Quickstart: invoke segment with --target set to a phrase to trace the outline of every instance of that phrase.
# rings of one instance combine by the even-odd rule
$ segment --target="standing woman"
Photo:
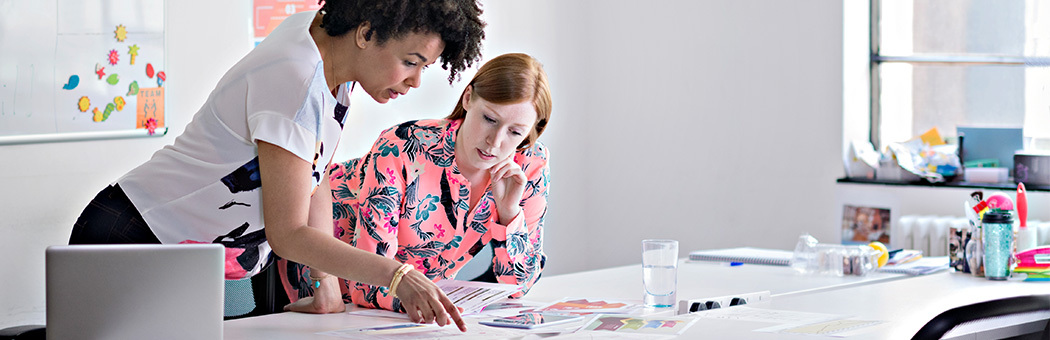
[[[385,103],[419,86],[422,70],[441,59],[442,68],[450,71],[449,80],[479,59],[480,40],[484,37],[481,11],[475,0],[327,0],[320,11],[300,13],[287,18],[271,35],[227,72],[174,144],[157,151],[149,161],[127,173],[93,199],[74,225],[69,244],[136,243],[220,243],[226,247],[226,279],[240,279],[259,273],[273,258],[271,252],[311,267],[311,276],[323,290],[339,290],[336,276],[383,286],[400,281],[397,289],[403,302],[419,311],[412,321],[448,324],[453,320],[464,329],[456,307],[430,280],[420,273],[398,273],[398,262],[354,248],[332,236],[332,201],[327,170],[346,119],[350,92],[359,87],[379,103]],[[316,300],[298,307],[303,311],[322,313],[344,311],[342,301]]]

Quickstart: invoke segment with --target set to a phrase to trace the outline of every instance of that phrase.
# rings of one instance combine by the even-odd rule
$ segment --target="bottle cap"
[[[1007,210],[993,210],[985,213],[982,219],[982,224],[986,223],[1007,224],[1013,224],[1013,219],[1011,213]]]

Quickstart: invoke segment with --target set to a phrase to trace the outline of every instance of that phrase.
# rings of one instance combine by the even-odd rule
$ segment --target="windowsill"
[[[998,183],[975,183],[958,181],[941,183],[932,183],[922,180],[909,182],[891,181],[873,180],[858,178],[839,178],[836,183],[861,184],[899,186],[926,187],[957,188],[992,189],[1011,191],[1016,190],[1017,184],[1012,182]],[[1025,190],[1031,192],[1050,192],[1050,186],[1040,185],[1031,185],[1025,184]]]

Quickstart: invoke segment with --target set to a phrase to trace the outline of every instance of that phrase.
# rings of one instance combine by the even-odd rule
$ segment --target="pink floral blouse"
[[[471,192],[469,183],[460,173],[455,163],[454,147],[461,120],[421,120],[407,122],[384,131],[365,157],[333,165],[331,173],[336,236],[356,247],[410,264],[434,281],[451,278],[487,244],[492,242],[494,253],[492,267],[498,282],[519,285],[524,289],[514,296],[519,298],[538,280],[546,258],[542,248],[542,235],[549,183],[548,150],[538,142],[528,149],[517,151],[513,160],[520,165],[528,180],[524,194],[520,201],[521,211],[507,226],[501,224],[491,191]],[[379,287],[341,279],[343,300],[367,307],[401,311],[400,301],[388,295],[388,287]],[[472,211],[468,211],[470,195],[483,195]]]

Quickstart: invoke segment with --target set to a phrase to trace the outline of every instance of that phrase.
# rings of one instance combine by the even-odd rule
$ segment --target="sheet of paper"
[[[468,326],[468,332],[461,332],[454,326],[439,327],[433,324],[422,325],[413,323],[398,323],[379,326],[355,328],[315,333],[322,335],[353,339],[372,340],[426,340],[454,339],[458,340],[508,338],[519,338],[529,334],[515,329],[489,327],[473,324]]]
[[[479,316],[504,317],[520,314],[528,310],[529,311],[541,306],[546,305],[546,303],[513,299],[503,299],[505,300],[488,305],[479,312],[475,314]]]
[[[587,320],[576,332],[612,332],[616,334],[637,334],[660,335],[680,335],[694,323],[698,320],[695,316],[673,316],[667,317],[647,316],[643,316],[620,314],[596,314]]]
[[[452,280],[441,280],[435,284],[442,289],[449,298],[455,305],[464,309],[463,314],[471,314],[479,312],[485,307],[493,303],[503,300],[521,289],[519,286],[514,285],[480,282]]]
[[[348,314],[363,316],[375,317],[379,317],[404,320],[405,321],[409,321],[410,319],[407,314],[380,309],[364,309],[360,310],[348,312]]]
[[[588,315],[598,313],[632,314],[642,307],[630,302],[604,299],[602,300],[594,300],[582,298],[566,298],[542,307],[537,308],[533,310],[535,312],[570,315]]]
[[[815,335],[842,337],[857,330],[883,323],[882,321],[866,320],[838,319],[840,320],[832,320],[803,325],[795,325],[791,324],[771,327],[754,330],[761,332],[768,332],[784,334],[792,334]]]
[[[695,313],[691,314],[701,318],[762,322],[795,325],[802,325],[838,319],[843,319],[841,315],[780,310],[775,310],[755,308],[744,306],[733,306],[735,307],[717,309]]]

